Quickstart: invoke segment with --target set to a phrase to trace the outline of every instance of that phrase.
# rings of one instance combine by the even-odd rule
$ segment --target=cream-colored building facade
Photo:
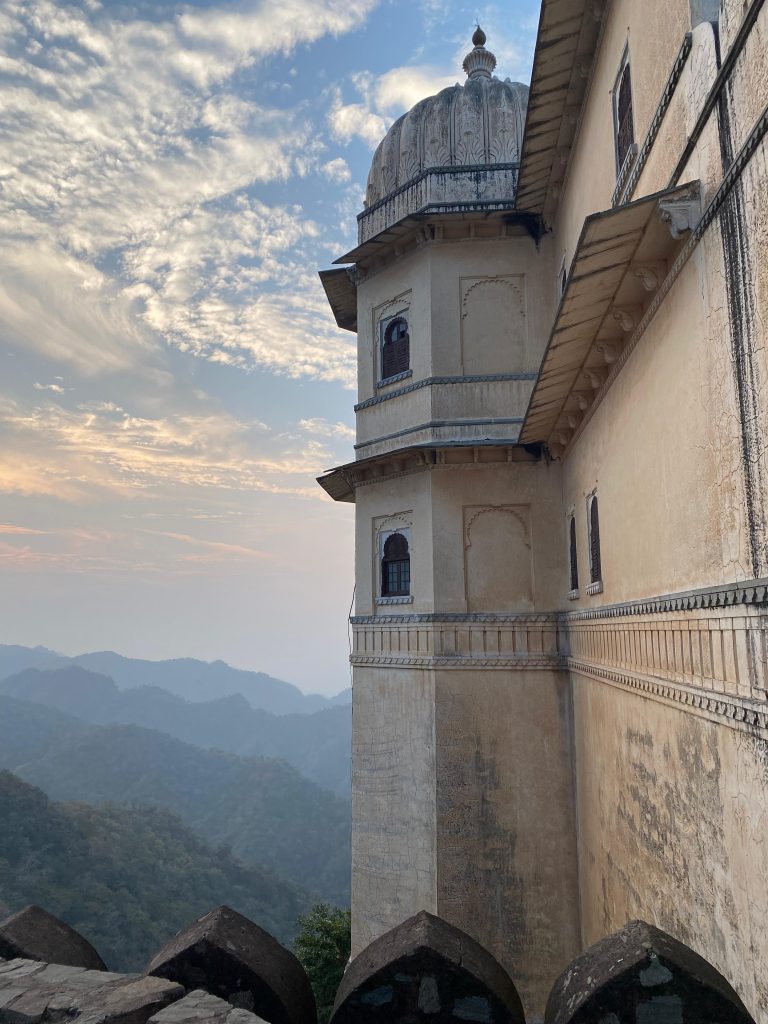
[[[495,78],[495,61],[478,30],[465,63],[466,81],[420,103],[392,127],[374,156],[357,247],[320,275],[340,327],[358,332],[357,459],[320,479],[331,497],[356,503],[356,606],[353,621],[353,953],[421,908],[439,915],[482,942],[511,974],[534,1021],[556,976],[580,950],[637,917],[652,922],[701,953],[730,980],[757,1021],[768,1019],[768,710],[766,668],[768,629],[768,358],[768,11],[760,0],[543,0],[531,87]]]

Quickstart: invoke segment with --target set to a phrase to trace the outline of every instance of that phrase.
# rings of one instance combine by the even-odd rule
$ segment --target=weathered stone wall
[[[493,671],[443,670],[436,672],[437,913],[484,944],[515,981],[529,1016],[541,1010],[556,975],[580,948],[575,829],[573,808],[570,689],[566,673],[554,671]]]
[[[768,908],[764,897],[768,876],[768,744],[745,729],[735,729],[669,705],[574,673],[574,693],[583,941],[589,945],[636,916],[654,922],[698,951],[726,975],[758,1021],[768,1016],[768,988],[764,970],[768,949]]]
[[[353,957],[377,937],[421,909],[437,913],[435,755],[435,710],[434,677],[432,671],[355,667],[353,690],[352,825],[352,951]]]
[[[768,957],[768,856],[764,839],[768,818],[768,705],[766,701],[766,623],[764,594],[751,590],[709,607],[703,597],[667,610],[646,600],[660,595],[751,580],[768,575],[768,466],[765,448],[768,413],[767,323],[768,165],[764,136],[738,169],[729,192],[626,363],[562,462],[564,503],[576,511],[581,574],[588,573],[586,496],[598,488],[603,588],[599,595],[580,595],[566,621],[573,686],[582,937],[588,945],[637,916],[654,922],[705,956],[729,978],[757,1020],[768,1015],[768,991],[761,968]],[[706,209],[768,102],[764,9],[679,177],[700,180]],[[707,24],[694,30],[691,51],[634,196],[664,187],[679,161],[717,73],[716,36]],[[746,9],[743,4],[725,3],[720,58],[732,47]],[[603,47],[609,49],[620,6],[610,15]],[[643,90],[633,62],[634,96]],[[638,602],[617,610],[618,602]]]

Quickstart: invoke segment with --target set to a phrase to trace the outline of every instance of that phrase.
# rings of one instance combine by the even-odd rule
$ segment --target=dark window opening
[[[381,593],[383,597],[396,596],[408,596],[410,592],[410,559],[408,541],[402,533],[393,533],[385,540],[381,565]]]
[[[632,93],[629,62],[626,62],[621,72],[616,98],[616,144],[618,171],[622,169],[630,149],[634,142],[633,114]]]
[[[589,509],[590,525],[590,562],[591,582],[594,583],[601,581],[602,577],[601,572],[601,560],[598,505],[597,497],[595,495],[591,500]]]
[[[399,316],[390,321],[385,328],[382,349],[382,379],[386,379],[409,370],[409,336],[407,320],[403,317]]]
[[[575,516],[570,517],[569,534],[570,570],[570,591],[577,591],[579,586],[578,573],[577,548],[576,527]]]

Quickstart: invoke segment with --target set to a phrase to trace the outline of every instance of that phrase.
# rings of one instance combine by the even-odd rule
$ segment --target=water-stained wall
[[[688,710],[679,711],[666,702],[635,695],[576,673],[574,679],[575,728],[583,943],[588,945],[636,917],[653,922],[701,953],[729,979],[758,1021],[768,1016],[768,988],[764,968],[768,952],[768,842],[768,743],[745,729],[710,720]]]

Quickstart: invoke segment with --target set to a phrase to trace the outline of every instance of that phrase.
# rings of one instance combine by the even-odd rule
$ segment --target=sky
[[[478,4],[424,0],[254,0],[226,3],[0,0],[0,643],[41,644],[67,654],[110,648],[131,657],[217,659],[287,679],[308,692],[336,693],[349,684],[347,620],[353,593],[353,505],[331,502],[314,481],[324,470],[353,459],[355,336],[336,328],[316,273],[353,246],[371,152],[394,119],[422,98],[465,78],[460,65],[478,19],[503,77],[528,82],[539,8],[536,0]]]

